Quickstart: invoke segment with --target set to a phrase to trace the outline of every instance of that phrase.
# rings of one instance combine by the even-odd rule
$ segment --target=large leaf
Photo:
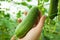
[[[18,18],[21,17],[21,11],[18,12],[16,17]]]
[[[17,23],[11,20],[7,20],[6,18],[2,18],[4,19],[0,19],[0,39],[3,40],[10,40],[11,37],[14,33],[14,31],[17,25]]]
[[[5,1],[11,2],[13,0],[7,0]]]
[[[0,10],[0,18],[4,17],[4,11],[2,10]]]
[[[29,5],[25,2],[21,2],[22,5],[26,6]]]
[[[50,0],[44,0],[44,2],[48,2]]]
[[[32,9],[32,5],[31,5],[26,6],[30,9],[31,7]]]
[[[26,0],[29,2],[31,2],[31,0]]]
[[[6,1],[4,0],[0,0],[1,1]]]

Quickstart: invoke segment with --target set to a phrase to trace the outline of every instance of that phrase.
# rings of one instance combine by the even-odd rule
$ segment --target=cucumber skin
[[[56,16],[57,16],[58,8],[58,0],[50,0],[50,4],[49,11],[49,18],[52,19]]]
[[[59,0],[58,7],[58,15],[59,13],[58,17],[59,22],[60,20],[60,0]]]
[[[32,7],[30,11],[28,12],[27,16],[17,27],[15,31],[15,35],[19,38],[20,38],[24,37],[27,33],[33,26],[39,14],[38,15],[39,11],[38,7]]]

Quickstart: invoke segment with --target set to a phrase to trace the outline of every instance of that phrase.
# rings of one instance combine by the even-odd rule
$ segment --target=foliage
[[[22,5],[28,7],[29,9],[33,6],[24,1],[21,2],[15,2],[15,4]]]
[[[48,10],[44,7],[44,4],[45,2],[49,2],[49,0],[38,0],[38,7],[39,7],[39,9],[42,12],[43,15],[48,14],[48,16],[46,17],[46,21],[45,21],[44,27],[42,31],[41,37],[39,38],[39,40],[60,40],[60,0],[58,0],[59,3],[58,3],[58,7],[57,7],[57,5],[55,5],[53,4],[52,6],[54,7],[52,9],[54,8],[58,8],[58,13],[57,13],[57,10],[54,9],[53,11],[51,10],[52,12],[54,12],[54,13],[52,13],[50,12],[50,13],[48,11],[52,8],[50,7],[50,9]],[[9,13],[5,14],[5,11],[0,11],[0,40],[10,40],[11,37],[14,34],[14,31],[18,23],[17,23],[17,21],[16,21],[17,19],[14,20],[10,19],[10,16],[12,16]],[[26,1],[23,0],[22,2],[14,2],[15,4],[17,4],[17,5],[22,5],[27,7],[30,9],[33,5],[28,4],[27,2],[31,2],[32,0],[26,0]],[[20,17],[23,16],[21,15],[21,11],[18,12],[16,15],[17,18],[18,18]],[[11,0],[6,0],[7,2],[11,2]],[[59,15],[54,16],[55,15],[55,13],[59,14]],[[52,18],[52,20],[51,20],[52,15],[54,18]],[[4,0],[0,0],[0,1],[4,1]],[[54,12],[55,10],[56,12]],[[57,1],[56,4],[57,4]],[[26,2],[26,1],[28,1]],[[53,1],[53,0],[52,0]],[[52,2],[51,2],[52,3]],[[54,6],[53,5],[54,5]],[[1,8],[0,8],[1,9]],[[51,14],[50,13],[51,13]]]
[[[0,40],[10,40],[10,39],[14,32],[15,27],[17,26],[17,22],[10,19],[10,15],[8,14],[4,14],[5,12],[4,11],[0,11]],[[12,31],[12,29],[13,29],[13,30]]]

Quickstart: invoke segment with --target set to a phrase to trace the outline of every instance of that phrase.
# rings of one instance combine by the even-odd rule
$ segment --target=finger
[[[33,24],[33,28],[37,25],[39,21],[42,16],[41,12],[39,10],[39,14],[36,20],[34,26]]]
[[[44,23],[45,19],[45,16],[42,16],[41,19],[38,24],[37,27],[31,29],[23,39],[28,40],[37,40],[39,37],[41,33],[42,27]]]
[[[39,10],[39,14],[37,18],[36,25],[37,25],[39,21],[42,16],[41,12]]]
[[[41,19],[40,19],[38,24],[37,27],[38,29],[39,27],[42,28],[43,27],[45,19],[46,19],[46,16],[42,16]]]
[[[41,10],[40,12],[39,10],[39,15],[38,19],[40,19],[42,16]]]
[[[37,18],[37,25],[39,21],[42,16],[41,12],[39,10],[39,14]]]

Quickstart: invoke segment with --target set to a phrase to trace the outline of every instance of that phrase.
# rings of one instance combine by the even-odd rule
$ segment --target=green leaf
[[[18,18],[21,17],[21,11],[18,12],[16,17]]]
[[[26,0],[29,2],[31,2],[31,0]]]
[[[1,1],[6,1],[4,0],[0,0]]]
[[[11,9],[7,8],[5,9],[8,11]]]
[[[7,0],[5,1],[11,2],[13,0]]]
[[[4,17],[8,19],[10,18],[10,14],[6,14]]]
[[[0,18],[4,17],[5,13],[4,15],[5,12],[2,10],[0,10]]]
[[[0,5],[1,7],[1,2]]]
[[[50,0],[44,0],[44,2],[48,2]]]
[[[18,2],[14,2],[14,4],[16,4],[20,5],[22,3]]]
[[[26,6],[30,9],[31,7],[32,9],[32,5],[31,5]]]
[[[29,5],[25,2],[21,2],[22,5],[26,6]]]

